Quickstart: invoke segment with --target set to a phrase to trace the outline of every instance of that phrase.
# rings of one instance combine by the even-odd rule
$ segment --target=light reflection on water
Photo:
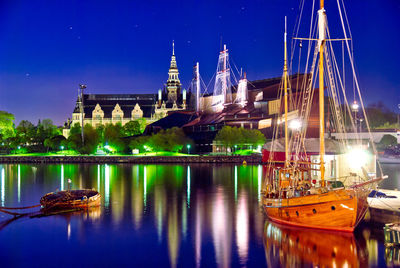
[[[263,166],[211,165],[75,165],[70,164],[54,165],[22,165],[0,165],[1,175],[0,197],[3,206],[22,206],[36,204],[44,193],[65,188],[66,178],[72,179],[72,188],[94,188],[100,191],[102,198],[102,207],[88,211],[50,217],[18,220],[7,226],[3,224],[10,218],[0,213],[0,258],[15,266],[30,265],[29,259],[34,257],[40,267],[53,260],[61,266],[70,266],[75,263],[74,258],[79,258],[82,265],[101,266],[134,264],[138,266],[204,267],[267,266],[273,267],[314,266],[385,266],[385,254],[395,260],[397,255],[386,251],[382,243],[383,235],[381,227],[374,229],[363,226],[353,236],[306,230],[296,230],[266,222],[261,206],[262,181],[264,170]],[[18,252],[27,252],[25,258]],[[37,247],[38,239],[42,244]]]

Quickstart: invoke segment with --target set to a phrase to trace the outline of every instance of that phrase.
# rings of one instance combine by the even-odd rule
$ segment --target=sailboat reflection
[[[280,225],[266,221],[264,231],[264,245],[267,262],[269,267],[290,267],[309,266],[332,267],[364,267],[368,266],[368,253],[359,247],[352,233],[342,233],[305,229]]]

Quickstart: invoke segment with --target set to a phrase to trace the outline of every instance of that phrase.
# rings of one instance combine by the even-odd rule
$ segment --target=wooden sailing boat
[[[365,181],[346,187],[339,181],[329,182],[325,181],[325,165],[324,161],[325,149],[324,138],[325,134],[324,107],[324,55],[326,39],[326,17],[323,0],[321,0],[318,15],[318,39],[308,39],[318,41],[313,62],[316,63],[316,57],[319,53],[319,144],[319,161],[317,165],[306,160],[299,161],[299,153],[297,149],[297,156],[289,153],[288,110],[288,75],[286,43],[286,19],[285,17],[284,57],[284,102],[285,142],[285,159],[283,167],[275,165],[272,158],[268,165],[268,175],[263,203],[265,211],[269,219],[275,222],[301,227],[352,232],[358,224],[364,217],[368,207],[367,198],[368,194],[382,178],[372,178],[366,176]],[[316,183],[310,173],[319,172],[320,181]],[[301,144],[305,136],[297,135],[297,143]]]

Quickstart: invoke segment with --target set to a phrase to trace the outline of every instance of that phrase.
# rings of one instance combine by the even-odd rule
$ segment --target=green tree
[[[192,141],[186,137],[182,129],[174,127],[166,130],[162,130],[156,134],[153,135],[149,138],[148,145],[150,147],[155,151],[166,151],[177,152],[182,150],[182,148],[188,144],[192,144]]]
[[[77,151],[82,154],[91,154],[95,152],[100,140],[98,133],[90,124],[86,124],[84,128],[84,144],[82,144],[81,132],[81,128],[78,122],[75,125],[71,127],[70,132],[70,134],[68,138],[68,148],[70,148]],[[61,146],[62,142],[60,142]]]
[[[145,118],[140,118],[136,120],[139,124],[140,128],[140,133],[143,133],[146,127],[147,123]]]
[[[0,140],[4,140],[8,138],[13,137],[15,136],[14,123],[15,118],[14,115],[5,111],[0,111]]]
[[[142,133],[139,122],[137,121],[130,121],[123,126],[124,134],[126,136],[133,136],[138,135]]]
[[[108,124],[105,126],[104,135],[104,142],[108,145],[115,149],[118,152],[123,152],[125,151],[127,146],[126,145],[123,139],[122,139],[124,135],[124,130],[121,123],[116,123],[118,124]]]
[[[227,148],[231,148],[236,145],[241,147],[248,146],[256,147],[265,143],[266,139],[264,135],[260,131],[256,129],[249,129],[233,127],[228,126],[224,126],[217,134],[215,138],[215,141],[220,144]]]
[[[215,138],[215,142],[216,141],[222,145],[227,148],[232,148],[232,147],[237,139],[237,137],[234,137],[234,133],[235,131],[232,127],[228,126],[224,126],[217,134]]]
[[[53,151],[58,151],[60,150],[60,146],[62,146],[62,145],[66,139],[63,135],[59,135],[49,138],[45,139],[44,144],[44,145],[47,149],[51,149]]]
[[[104,125],[100,125],[96,127],[96,131],[98,134],[99,138],[99,142],[102,144],[104,144],[104,133],[105,129]]]
[[[165,132],[164,139],[167,141],[165,142],[167,147],[166,149],[167,151],[178,152],[182,150],[183,146],[191,142],[186,136],[181,128],[175,127],[168,129]]]
[[[16,135],[22,144],[28,144],[32,143],[36,133],[36,129],[34,125],[29,121],[25,120],[22,120],[19,124],[16,129]]]
[[[149,143],[150,136],[140,136],[131,140],[129,144],[129,148],[132,150],[134,149],[138,149],[140,153],[146,152],[145,146],[150,146]]]

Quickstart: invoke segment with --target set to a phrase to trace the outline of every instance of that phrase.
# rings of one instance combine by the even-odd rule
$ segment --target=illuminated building
[[[79,94],[72,115],[72,119],[68,119],[63,132],[64,137],[68,137],[70,127],[77,123],[81,125],[83,120],[84,125],[89,124],[95,127],[100,125],[121,123],[123,125],[131,121],[142,118],[146,119],[146,123],[151,123],[165,117],[169,112],[173,111],[186,110],[188,102],[192,94],[184,89],[182,90],[179,78],[179,73],[176,60],[174,45],[173,45],[172,53],[168,77],[164,90],[159,89],[156,94]],[[87,88],[84,85],[83,89]]]

